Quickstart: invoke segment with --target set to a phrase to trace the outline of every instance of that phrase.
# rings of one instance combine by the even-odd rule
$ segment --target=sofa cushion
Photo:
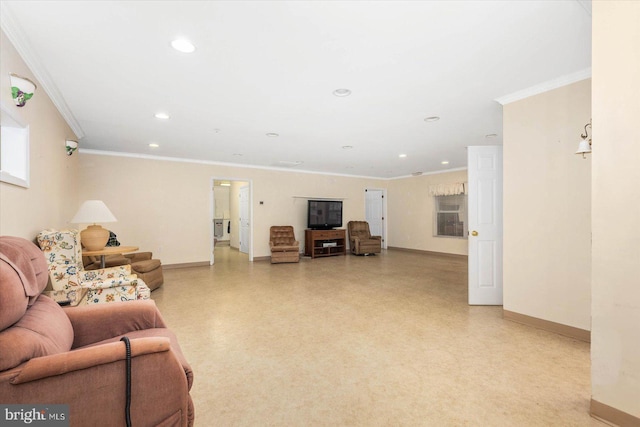
[[[74,336],[71,323],[64,311],[58,304],[48,297],[41,294],[32,306],[31,306],[17,323],[0,333],[0,371],[10,369],[33,358],[69,351],[73,342]]]
[[[29,306],[33,304],[47,284],[48,278],[47,265],[43,254],[37,246],[25,239],[3,235],[0,239],[0,330],[5,329],[19,320]]]

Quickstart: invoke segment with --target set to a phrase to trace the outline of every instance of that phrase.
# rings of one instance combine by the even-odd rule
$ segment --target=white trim
[[[0,2],[0,26],[5,33],[40,85],[47,94],[78,139],[83,138],[85,134],[75,117],[66,103],[63,96],[44,67],[41,63],[20,27],[15,20],[5,2]]]
[[[458,168],[453,168],[440,171],[424,172],[420,175],[416,176],[412,175],[408,175],[390,178],[377,178],[375,179],[388,180],[393,180],[411,178],[419,178],[420,176],[433,175],[443,174],[446,173],[467,170],[468,168],[466,167],[462,167]]]
[[[551,80],[539,84],[495,99],[499,104],[504,105],[542,93],[568,85],[580,81],[591,78],[592,74],[591,67]]]
[[[384,178],[368,176],[363,176],[324,172],[273,167],[220,162],[214,161],[172,157],[166,156],[159,156],[135,153],[130,153],[88,149],[81,148],[77,151],[82,154],[88,154],[109,156],[137,158],[155,160],[178,162],[234,167],[250,169],[271,170],[284,172],[313,174],[357,178],[387,180],[391,178]]]

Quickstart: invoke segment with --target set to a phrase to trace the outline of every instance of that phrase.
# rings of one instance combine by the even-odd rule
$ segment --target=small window
[[[435,206],[434,236],[445,237],[457,237],[462,238],[466,237],[467,223],[467,216],[466,212],[467,198],[463,193],[459,195],[439,196],[434,196]]]
[[[0,111],[0,181],[24,187],[29,187],[29,127],[23,124],[6,110],[3,107]]]

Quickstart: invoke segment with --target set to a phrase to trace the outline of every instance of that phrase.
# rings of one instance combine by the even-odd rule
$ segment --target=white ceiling
[[[387,178],[466,167],[466,146],[502,144],[502,106],[494,100],[537,85],[574,75],[588,76],[591,62],[591,28],[590,1],[296,1],[192,1],[2,1],[2,25],[39,80],[81,138],[80,149],[99,150],[341,174]],[[194,54],[184,54],[171,49],[170,42],[177,37],[187,37],[197,46]],[[351,97],[336,97],[331,93],[340,87],[352,90]],[[172,115],[164,122],[153,116],[160,110]],[[427,116],[440,116],[440,121],[430,123],[423,121]],[[266,137],[271,131],[280,137]]]

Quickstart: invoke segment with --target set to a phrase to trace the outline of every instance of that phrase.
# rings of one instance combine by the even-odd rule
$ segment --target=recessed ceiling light
[[[220,129],[216,128],[214,129],[213,130],[214,133],[219,133],[220,131]]]
[[[342,146],[342,149],[349,150],[349,149],[353,149],[353,146],[349,145],[344,145],[346,146]]]
[[[407,156],[407,154],[399,154],[399,158],[406,158]]]
[[[344,88],[340,88],[335,90],[334,89],[333,94],[336,96],[340,97],[344,97],[348,96],[352,93],[351,90]]]
[[[181,52],[186,53],[191,53],[195,51],[195,47],[189,40],[181,38],[182,39],[176,39],[171,42],[171,46],[175,49]]]
[[[166,113],[162,112],[158,112],[153,116],[159,119],[165,120],[170,118],[170,116]]]
[[[489,134],[485,135],[485,138],[493,138],[497,137],[497,134],[493,133],[494,134]]]
[[[148,144],[149,147],[154,148],[158,148],[159,146],[159,144],[155,143],[152,143]]]
[[[441,161],[442,166],[443,165],[445,165],[449,164],[449,161],[443,160],[445,161]]]
[[[266,133],[266,136],[269,137],[277,137],[280,135],[277,133]]]
[[[427,117],[423,120],[426,122],[434,122],[440,120],[440,117],[438,116],[429,116],[431,117]]]

